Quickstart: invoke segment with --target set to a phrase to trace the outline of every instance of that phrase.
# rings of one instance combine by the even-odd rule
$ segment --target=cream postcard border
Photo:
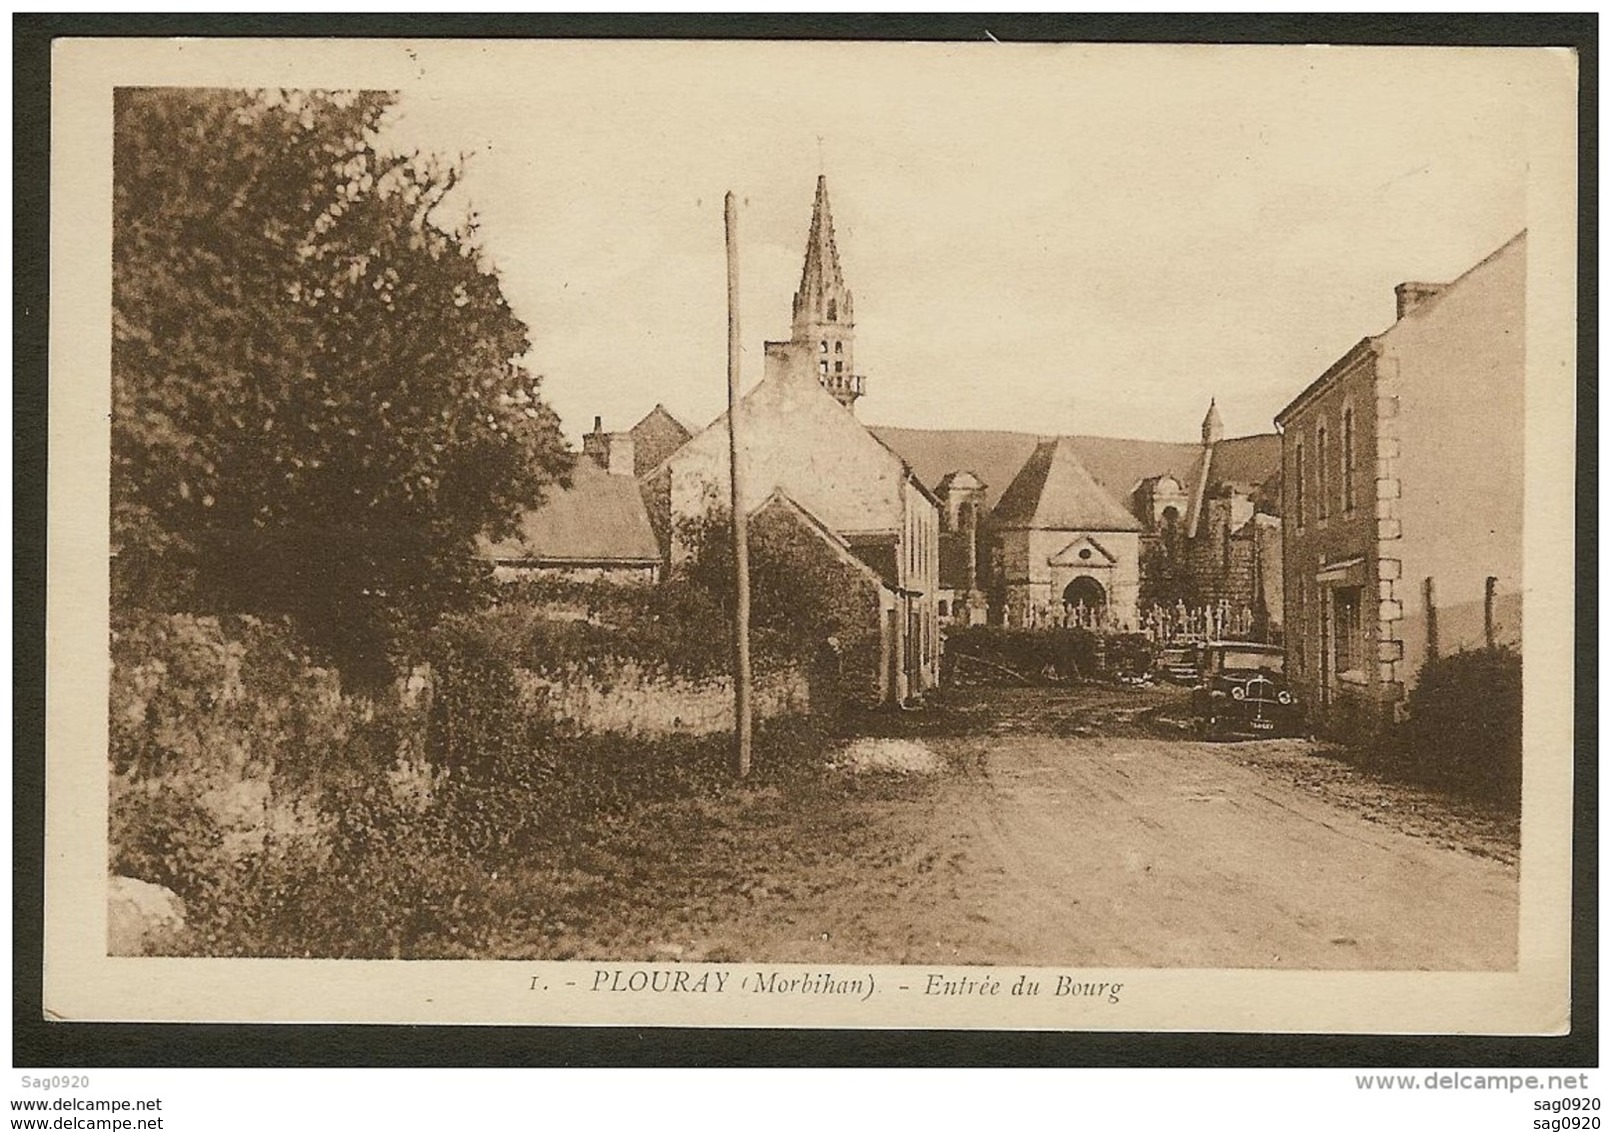
[[[52,65],[45,907],[45,1005],[51,1019],[95,1020],[757,1026],[1504,1034],[1558,1034],[1569,1027],[1571,872],[1577,205],[1577,64],[1567,49],[1042,45],[1022,50],[1082,52],[1227,52],[1245,67],[1282,52],[1372,52],[1385,70],[1410,65],[1415,51],[1530,52],[1529,282],[1527,359],[1525,703],[1526,785],[1523,807],[1519,965],[1514,973],[1308,972],[1240,970],[867,967],[806,968],[766,964],[688,965],[682,970],[729,974],[726,993],[682,996],[593,991],[597,971],[666,969],[652,964],[569,962],[256,960],[106,957],[109,411],[112,90],[127,85],[418,89],[446,79],[462,83],[539,52],[777,50],[780,44],[423,40],[124,40],[58,40]],[[772,970],[862,979],[876,988],[868,998],[740,993],[739,979]],[[1124,984],[1117,1004],[1103,998],[1011,998],[1007,988],[1025,974]],[[999,997],[935,998],[916,991],[930,973],[996,978],[1004,984]],[[972,52],[1021,49],[1006,44],[858,44],[869,53],[944,52],[966,83]],[[793,44],[788,51],[827,50],[827,45]]]

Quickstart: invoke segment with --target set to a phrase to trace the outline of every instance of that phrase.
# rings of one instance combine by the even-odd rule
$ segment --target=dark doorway
[[[1103,586],[1094,578],[1087,576],[1081,576],[1073,579],[1063,591],[1062,599],[1064,603],[1073,606],[1084,605],[1087,609],[1102,610],[1106,606],[1106,595]]]

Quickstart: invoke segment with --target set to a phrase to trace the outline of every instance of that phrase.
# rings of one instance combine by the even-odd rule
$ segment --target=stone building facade
[[[898,637],[912,665],[904,686],[920,691],[938,671],[940,625],[1034,625],[1071,618],[1123,631],[1157,626],[1159,610],[1237,611],[1240,625],[1268,640],[1281,631],[1280,439],[1273,434],[1228,438],[1212,401],[1197,442],[1178,443],[1099,437],[864,427],[853,416],[869,387],[855,365],[855,301],[841,270],[826,179],[818,177],[799,287],[792,298],[790,337],[766,343],[764,377],[739,405],[747,507],[779,490],[876,569],[902,604]],[[640,485],[668,567],[680,559],[678,522],[726,505],[726,417],[691,435],[659,405],[630,433]]]
[[[1282,621],[1280,439],[1274,433],[1226,438],[1216,405],[1211,402],[1196,444],[1084,436],[1038,437],[1027,434],[965,430],[875,429],[876,434],[909,461],[923,478],[945,485],[965,481],[976,522],[972,575],[966,573],[967,556],[957,551],[943,553],[941,571],[950,624],[992,623],[1018,627],[1095,609],[1110,627],[1136,629],[1155,622],[1155,611],[1214,611],[1261,639],[1278,639]],[[1075,576],[1088,577],[1102,588],[1068,591]],[[947,527],[941,548],[958,545],[962,536]],[[965,591],[976,595],[966,603],[956,596]],[[1074,546],[1082,534],[1093,541]],[[1007,487],[993,495],[992,483]]]
[[[1061,438],[1040,443],[994,508],[993,519],[1000,552],[998,581],[1004,623],[1016,626],[1031,625],[1063,606],[1081,615],[1101,613],[1122,628],[1139,625],[1140,551],[1141,522],[1104,492],[1078,458],[1071,443]]]
[[[940,585],[937,615],[943,624],[978,625],[988,623],[989,599],[985,586],[989,585],[992,548],[985,523],[985,501],[988,488],[976,475],[966,471],[946,474],[936,485],[935,494],[940,504]]]
[[[652,470],[691,438],[693,432],[669,412],[663,404],[658,404],[634,425],[629,433],[633,446],[633,475],[642,477]]]
[[[879,577],[889,596],[882,611],[885,663],[880,685],[885,698],[899,702],[937,685],[939,677],[940,502],[903,460],[856,419],[850,407],[865,388],[858,375],[852,392],[854,332],[852,299],[840,273],[825,180],[819,178],[801,284],[793,303],[793,337],[786,343],[769,343],[765,377],[741,398],[737,411],[742,504],[749,513],[780,497],[828,532]],[[730,498],[728,425],[725,413],[643,474],[639,483],[667,565],[673,569],[689,555],[687,533],[701,518],[726,511]]]
[[[1520,639],[1523,498],[1524,342],[1526,240],[1523,232],[1451,284],[1406,283],[1397,288],[1397,321],[1382,334],[1360,341],[1281,412],[1285,531],[1284,568],[1288,668],[1316,723],[1343,737],[1366,736],[1402,717],[1407,694],[1430,653]]]

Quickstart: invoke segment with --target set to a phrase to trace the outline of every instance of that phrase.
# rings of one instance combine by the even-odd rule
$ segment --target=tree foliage
[[[112,525],[115,600],[130,604],[290,614],[313,642],[350,670],[380,663],[396,637],[471,599],[484,572],[470,553],[476,533],[501,534],[566,466],[557,420],[520,364],[529,342],[477,243],[473,218],[443,227],[443,202],[458,180],[457,166],[381,152],[374,139],[393,98],[385,93],[260,93],[164,89],[120,91],[115,102],[112,427]]]
[[[865,572],[849,566],[810,529],[809,521],[778,504],[761,508],[750,518],[747,543],[751,606],[752,649],[758,666],[779,662],[813,663],[823,659],[825,649],[837,655],[844,696],[875,702],[879,678],[881,613],[877,585]],[[722,613],[721,632],[730,635],[736,604],[734,553],[730,512],[720,508],[682,524],[678,539],[692,551],[663,589],[683,587],[705,594]]]
[[[1143,607],[1154,604],[1172,606],[1179,602],[1195,600],[1187,567],[1185,538],[1179,514],[1172,508],[1166,511],[1157,536],[1143,538],[1141,580],[1139,600]]]

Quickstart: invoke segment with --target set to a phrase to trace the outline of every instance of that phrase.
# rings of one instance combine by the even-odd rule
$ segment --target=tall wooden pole
[[[738,304],[738,266],[736,206],[733,193],[727,192],[724,209],[727,263],[728,318],[728,420],[731,494],[736,594],[734,630],[735,760],[737,777],[746,777],[750,771],[752,743],[750,640],[749,635],[750,600],[747,544],[747,517],[743,502],[738,434],[740,367],[740,338]]]
[[[1424,579],[1423,588],[1423,597],[1425,609],[1425,649],[1427,659],[1438,659],[1440,652],[1440,640],[1435,579],[1429,576]]]
[[[1495,648],[1497,640],[1495,614],[1495,598],[1497,578],[1489,575],[1485,578],[1484,591],[1484,622],[1485,644],[1489,650]]]

